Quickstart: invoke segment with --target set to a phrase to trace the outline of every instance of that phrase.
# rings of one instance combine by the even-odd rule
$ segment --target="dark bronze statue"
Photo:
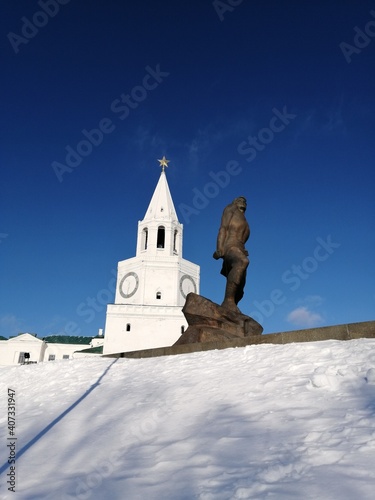
[[[227,279],[225,297],[222,306],[233,311],[240,312],[237,305],[244,295],[244,289],[246,278],[246,272],[249,264],[248,253],[245,248],[245,244],[249,237],[250,233],[250,229],[245,216],[247,205],[245,197],[238,197],[224,209],[217,240],[217,248],[213,255],[216,260],[223,258],[223,264],[221,272]]]

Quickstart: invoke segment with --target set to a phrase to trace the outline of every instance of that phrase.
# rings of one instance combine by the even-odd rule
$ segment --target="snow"
[[[16,493],[8,491],[6,453],[2,453],[0,485],[1,499],[148,499],[198,500],[257,499],[373,499],[375,489],[375,339],[362,339],[344,342],[334,341],[280,345],[258,345],[241,348],[147,359],[120,359],[92,358],[1,368],[1,446],[6,450],[8,433],[6,418],[7,388],[16,390],[16,434],[17,438]]]

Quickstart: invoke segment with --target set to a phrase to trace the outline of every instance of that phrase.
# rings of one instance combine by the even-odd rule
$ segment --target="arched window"
[[[157,238],[157,248],[160,249],[165,247],[165,230],[164,226],[160,226],[158,227]]]
[[[148,241],[148,228],[144,228],[142,232],[142,250],[146,250],[147,249]]]
[[[161,298],[161,293],[159,290],[156,294],[156,299],[160,300]]]
[[[128,333],[131,329],[131,324],[129,323],[128,322],[126,326],[126,330]]]
[[[173,251],[177,253],[177,239],[178,233],[177,228],[174,232],[173,247]]]
[[[185,330],[185,328],[183,324],[181,327],[181,334],[183,334]]]

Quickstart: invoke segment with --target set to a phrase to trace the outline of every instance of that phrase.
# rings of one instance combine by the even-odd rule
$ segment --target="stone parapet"
[[[267,344],[283,344],[303,342],[311,342],[329,340],[337,340],[344,341],[362,338],[375,338],[375,321],[368,321],[366,322],[354,323],[301,330],[289,331],[271,334],[257,335],[246,337],[228,341],[202,342],[151,349],[130,352],[110,354],[105,357],[145,358],[190,353],[210,350],[243,347],[248,345]]]

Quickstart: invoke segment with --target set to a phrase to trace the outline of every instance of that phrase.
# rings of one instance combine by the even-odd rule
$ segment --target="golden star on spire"
[[[164,172],[166,166],[167,167],[168,167],[168,163],[171,161],[169,159],[168,161],[164,155],[162,159],[158,159],[158,160],[160,164],[159,166],[162,167],[162,172]]]

